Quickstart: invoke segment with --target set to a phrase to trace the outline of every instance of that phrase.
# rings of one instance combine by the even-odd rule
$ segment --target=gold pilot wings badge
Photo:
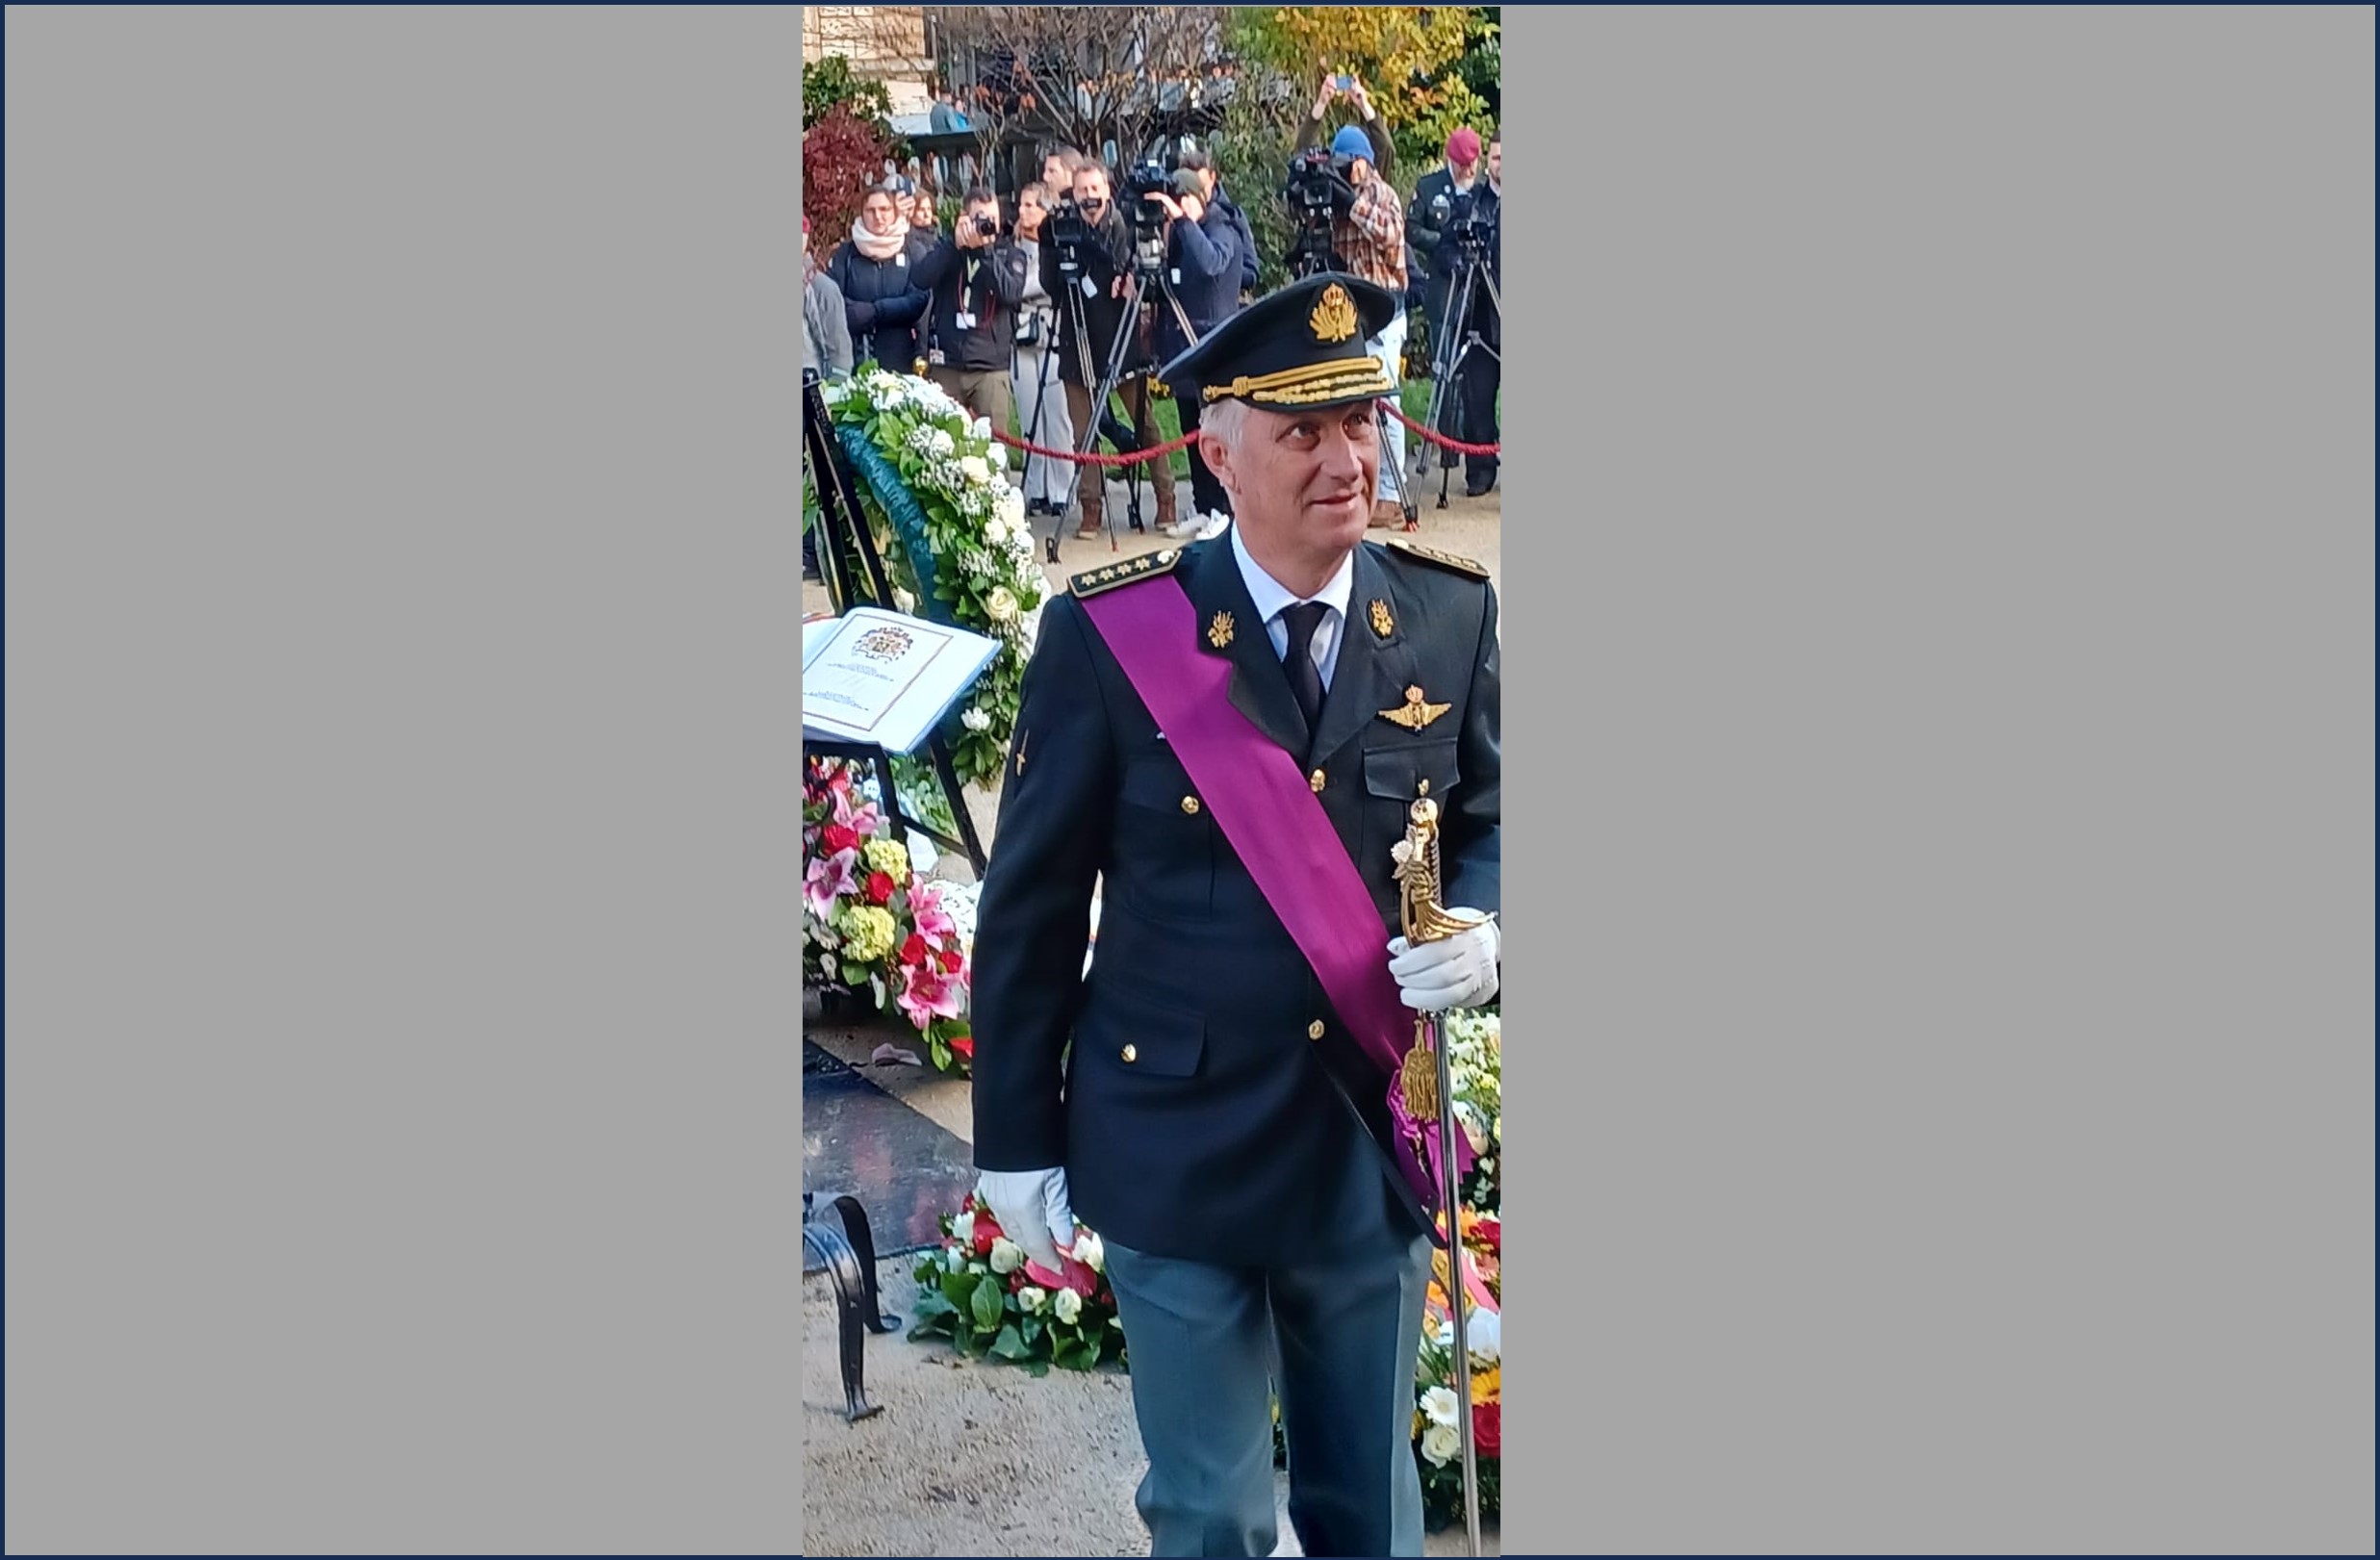
[[[1420,686],[1413,685],[1405,689],[1406,702],[1403,705],[1379,711],[1380,716],[1411,731],[1420,731],[1451,709],[1451,703],[1428,703]]]

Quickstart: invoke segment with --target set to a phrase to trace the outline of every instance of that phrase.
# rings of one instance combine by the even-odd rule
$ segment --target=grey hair
[[[1236,449],[1241,432],[1244,426],[1249,403],[1240,399],[1227,397],[1203,408],[1199,415],[1201,432],[1211,432],[1229,448]]]

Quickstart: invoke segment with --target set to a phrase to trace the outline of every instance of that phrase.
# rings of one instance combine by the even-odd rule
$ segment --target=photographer
[[[1247,217],[1221,188],[1219,174],[1211,151],[1192,147],[1180,155],[1179,167],[1197,174],[1202,197],[1206,206],[1221,213],[1237,231],[1242,249],[1241,270],[1239,283],[1241,293],[1251,297],[1259,287],[1259,269],[1255,239]]]
[[[1383,175],[1393,154],[1388,134],[1358,77],[1325,74],[1315,107],[1300,137],[1299,152],[1308,151],[1318,137],[1328,104],[1335,97],[1344,96],[1357,105],[1364,123],[1344,125],[1331,140],[1331,166],[1321,176],[1329,191],[1331,269],[1351,274],[1387,290],[1400,304],[1392,320],[1365,345],[1394,377],[1400,377],[1407,320],[1402,301],[1409,286],[1402,201]],[[1389,450],[1377,473],[1371,528],[1401,526],[1404,511],[1393,496],[1406,458],[1403,422],[1384,417]]]
[[[1200,170],[1185,167],[1176,174],[1175,194],[1154,193],[1145,198],[1164,212],[1166,262],[1164,284],[1171,300],[1160,299],[1155,311],[1158,361],[1167,362],[1189,351],[1197,342],[1184,330],[1184,318],[1200,340],[1236,313],[1246,252],[1238,229],[1218,206],[1207,206]],[[1189,449],[1194,514],[1167,531],[1176,538],[1200,534],[1204,516],[1232,514],[1230,498],[1193,443]],[[1173,391],[1184,434],[1198,430],[1201,398],[1193,386],[1180,386]]]
[[[1134,403],[1139,446],[1148,448],[1160,443],[1145,375],[1153,363],[1137,314],[1129,314],[1122,303],[1133,266],[1133,226],[1113,201],[1108,168],[1096,161],[1086,160],[1074,169],[1072,208],[1054,211],[1040,259],[1043,287],[1059,304],[1059,359],[1071,422],[1079,441],[1085,430],[1119,431],[1109,406],[1093,407],[1092,398],[1119,332],[1130,331],[1123,369],[1139,373]],[[1094,539],[1105,527],[1105,468],[1086,467],[1076,474],[1080,508],[1077,539]],[[1176,498],[1168,462],[1164,471],[1153,472],[1159,527],[1175,525]],[[1065,269],[1069,254],[1079,269],[1070,274]],[[1071,231],[1079,242],[1065,243]]]
[[[1407,227],[1418,249],[1428,258],[1427,308],[1433,371],[1446,372],[1463,349],[1468,331],[1476,328],[1482,341],[1463,359],[1450,430],[1465,443],[1495,443],[1495,395],[1500,380],[1500,363],[1488,349],[1500,350],[1500,323],[1494,299],[1481,277],[1500,278],[1500,195],[1481,165],[1481,141],[1476,132],[1465,126],[1448,136],[1446,166],[1423,177],[1418,185]],[[1495,456],[1465,455],[1467,498],[1482,497],[1497,480]],[[1462,320],[1451,318],[1456,277],[1466,263],[1477,267]],[[1453,451],[1443,450],[1441,465],[1453,465]]]
[[[1046,185],[1035,182],[1019,192],[1016,243],[1026,260],[1026,289],[1016,317],[1015,356],[1011,373],[1019,427],[1027,441],[1051,448],[1072,448],[1074,433],[1055,353],[1062,317],[1042,276],[1042,251],[1051,245],[1047,217],[1053,198]],[[1029,452],[1022,458],[1027,515],[1061,516],[1071,499],[1076,469],[1070,462]]]
[[[1014,320],[1025,292],[1026,259],[1001,222],[996,195],[979,186],[966,193],[954,239],[940,240],[942,247],[927,267],[934,298],[929,357],[932,377],[974,416],[987,419],[999,433],[1010,431],[1012,409],[1009,377],[1014,347]]]

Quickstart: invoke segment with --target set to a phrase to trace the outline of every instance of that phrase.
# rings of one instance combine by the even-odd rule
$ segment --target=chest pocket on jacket
[[[1124,771],[1115,824],[1118,836],[1112,858],[1122,898],[1139,913],[1157,920],[1201,920],[1211,912],[1218,840],[1208,807],[1179,759],[1164,744],[1155,744]]]
[[[1387,870],[1391,847],[1406,833],[1413,803],[1425,795],[1440,805],[1442,814],[1460,779],[1457,738],[1412,743],[1365,752],[1364,766],[1367,798],[1363,831],[1364,865],[1369,873]]]

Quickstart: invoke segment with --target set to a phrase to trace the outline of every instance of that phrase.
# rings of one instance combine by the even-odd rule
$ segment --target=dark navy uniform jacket
[[[1077,599],[1050,600],[1029,668],[977,925],[973,990],[975,1161],[984,1171],[1066,1167],[1074,1213],[1107,1240],[1152,1254],[1232,1265],[1285,1264],[1370,1248],[1427,1227],[1391,1155],[1386,1077],[1363,1056]],[[1225,537],[1186,549],[1171,572],[1195,604],[1200,652],[1229,656],[1232,703],[1297,758],[1333,829],[1373,893],[1383,962],[1398,918],[1393,857],[1422,780],[1440,806],[1446,905],[1499,909],[1500,745],[1497,597],[1478,567],[1375,543],[1362,545],[1319,731],[1311,735]],[[1420,731],[1379,714],[1406,703],[1410,686],[1449,709]],[[1086,979],[1083,963],[1094,884],[1102,907],[1095,958]],[[1234,619],[1230,644],[1218,651],[1204,637],[1219,612]],[[1114,589],[1166,589],[1146,577]]]

